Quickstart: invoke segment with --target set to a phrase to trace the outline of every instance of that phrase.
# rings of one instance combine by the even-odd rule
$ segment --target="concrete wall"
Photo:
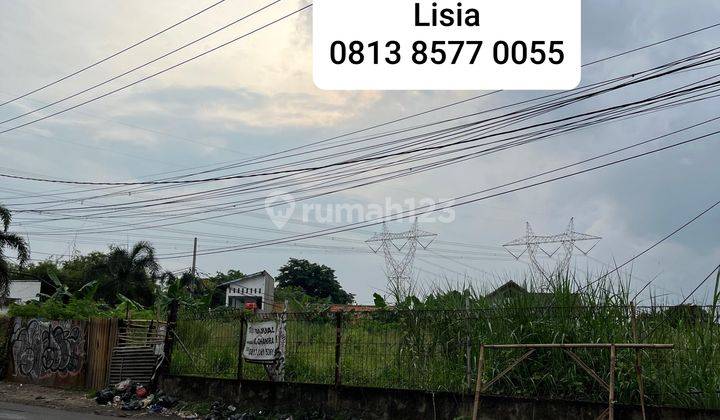
[[[335,413],[358,419],[451,419],[470,415],[473,401],[471,395],[442,392],[433,393],[420,391],[340,386],[337,390],[329,385],[282,383],[275,384],[264,381],[241,381],[178,376],[163,377],[161,386],[167,392],[187,400],[221,399],[227,402],[235,402],[241,407],[264,408],[283,410],[318,408],[329,414]],[[496,397],[483,397],[479,418],[485,420],[542,420],[571,419],[575,420],[594,419],[606,408],[605,404]],[[654,407],[648,409],[648,419],[704,420],[720,418],[720,411],[712,411]],[[642,419],[639,407],[629,406],[617,406],[616,419]]]
[[[14,381],[56,386],[83,386],[85,379],[85,322],[72,320],[56,321],[48,321],[37,319],[14,318],[9,347],[10,358],[7,378]]]

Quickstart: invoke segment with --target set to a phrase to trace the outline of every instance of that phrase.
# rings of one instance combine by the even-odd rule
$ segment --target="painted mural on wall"
[[[83,321],[66,320],[62,321],[44,321],[36,319],[26,319],[16,318],[11,339],[12,370],[11,375],[14,379],[20,381],[50,383],[71,383],[77,381],[82,381],[82,374],[85,357],[85,330]]]

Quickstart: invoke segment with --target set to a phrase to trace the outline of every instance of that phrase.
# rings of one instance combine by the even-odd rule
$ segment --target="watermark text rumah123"
[[[387,220],[400,221],[412,221],[416,219],[420,224],[437,223],[450,223],[454,221],[456,216],[453,206],[454,199],[411,198],[396,200],[388,197],[381,203],[321,203],[297,202],[292,194],[282,191],[273,191],[265,200],[265,209],[272,222],[279,228],[283,228],[291,219],[303,223],[338,224]]]

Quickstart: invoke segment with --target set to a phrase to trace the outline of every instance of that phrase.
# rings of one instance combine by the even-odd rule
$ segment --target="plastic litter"
[[[167,410],[166,408],[161,406],[157,404],[153,404],[148,407],[148,412],[152,414],[162,413]]]
[[[132,379],[127,379],[119,382],[115,385],[115,389],[118,391],[124,391],[130,387],[132,381],[130,380]]]
[[[166,408],[172,408],[178,401],[178,399],[167,395],[162,395],[156,398],[156,404]]]
[[[114,394],[112,390],[108,388],[104,389],[96,392],[95,401],[99,404],[104,405],[109,403],[114,400],[113,399],[115,395]]]

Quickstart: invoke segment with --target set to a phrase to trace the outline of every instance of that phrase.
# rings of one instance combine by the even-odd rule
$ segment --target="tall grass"
[[[480,292],[468,287],[435,289],[405,309],[386,309],[367,314],[346,313],[342,315],[341,368],[342,383],[349,385],[469,392],[474,386],[479,343],[616,343],[633,342],[628,282],[606,279],[595,284],[579,283],[574,276],[564,276],[541,286],[525,285],[533,293],[519,294],[500,300],[483,299]],[[656,303],[637,309],[638,334],[642,342],[675,344],[674,350],[648,350],[641,353],[647,399],[651,403],[693,407],[720,408],[720,342],[715,308],[662,306]],[[561,350],[539,350],[487,391],[507,395],[602,401],[607,398],[606,392]],[[177,373],[222,377],[236,377],[240,318],[204,316],[200,321],[190,317],[178,323],[178,335],[183,346],[175,345],[172,368]],[[289,314],[287,332],[286,381],[332,383],[334,376],[335,314]],[[620,402],[631,403],[638,401],[638,387],[635,371],[635,354],[633,350],[620,350],[617,359],[617,397]],[[486,353],[485,382],[495,376],[523,352],[519,350],[491,350]],[[608,380],[609,351],[596,349],[579,349],[575,352],[593,369]],[[243,377],[263,379],[266,375],[260,366],[243,363]]]

